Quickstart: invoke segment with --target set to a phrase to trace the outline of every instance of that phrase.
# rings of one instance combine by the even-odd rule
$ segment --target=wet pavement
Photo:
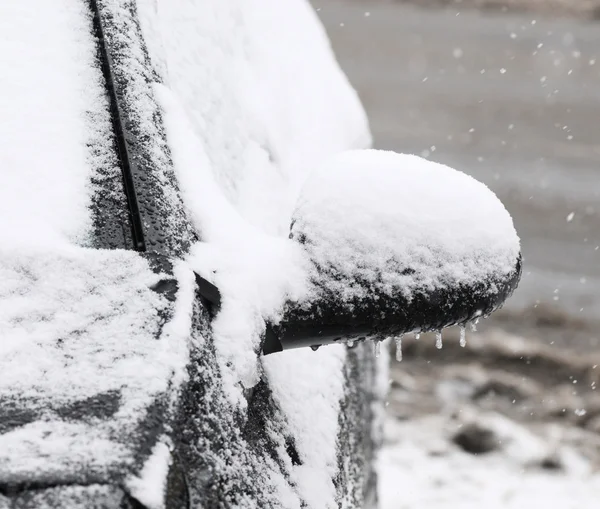
[[[503,312],[518,321],[539,306],[550,326],[557,320],[574,326],[591,346],[599,344],[594,331],[600,317],[600,24],[567,18],[554,20],[530,14],[508,15],[470,10],[420,9],[410,5],[382,1],[314,0],[313,4],[326,27],[340,63],[360,95],[369,116],[376,147],[414,153],[459,168],[487,184],[506,205],[521,236],[525,265],[523,281]]]

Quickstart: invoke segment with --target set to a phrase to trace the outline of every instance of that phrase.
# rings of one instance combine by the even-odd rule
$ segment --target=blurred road
[[[552,20],[524,14],[516,16],[471,11],[418,9],[409,5],[375,0],[312,0],[327,29],[340,64],[359,93],[368,113],[377,147],[419,154],[462,170],[484,182],[499,196],[513,216],[521,237],[526,269],[519,289],[506,308],[516,314],[539,303],[545,309],[569,316],[568,320],[600,322],[600,24],[567,19]],[[596,338],[590,338],[592,346],[598,343]]]

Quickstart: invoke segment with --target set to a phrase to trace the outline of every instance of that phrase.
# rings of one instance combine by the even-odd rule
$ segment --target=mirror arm
[[[263,348],[263,356],[289,349],[311,347],[315,349],[323,345],[342,343],[349,341],[358,342],[377,335],[372,324],[365,324],[359,325],[353,324],[293,323],[286,323],[285,327],[277,326],[267,323]]]
[[[215,285],[196,273],[195,272],[195,277],[197,285],[197,290],[203,305],[207,308],[207,309],[212,319],[218,312],[221,306],[221,295],[219,290]]]
[[[514,270],[502,280],[489,280],[470,285],[458,285],[453,288],[444,288],[414,295],[410,300],[399,295],[396,299],[374,298],[348,308],[335,303],[334,296],[325,301],[317,302],[309,309],[289,308],[279,324],[267,324],[263,347],[263,355],[296,348],[311,347],[315,349],[322,345],[357,342],[370,338],[383,338],[416,331],[422,332],[437,331],[453,325],[464,324],[481,316],[485,317],[500,307],[516,288],[522,272],[522,260],[520,254]]]
[[[271,323],[267,323],[265,333],[262,350],[263,355],[268,355],[273,353],[277,353],[283,351],[283,347],[277,333],[275,332],[274,327]]]

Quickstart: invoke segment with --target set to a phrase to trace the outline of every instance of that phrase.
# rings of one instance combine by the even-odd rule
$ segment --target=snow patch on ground
[[[512,447],[495,452],[477,456],[463,451],[448,441],[448,421],[443,415],[402,422],[388,420],[386,426],[386,445],[380,453],[378,464],[380,481],[379,490],[382,509],[480,509],[521,509],[525,507],[539,507],[563,509],[595,508],[600,490],[600,474],[592,472],[586,460],[572,451],[562,451],[570,459],[565,462],[566,471],[556,472],[532,466],[531,461],[550,449],[549,444],[517,425],[495,417],[496,425],[501,427],[505,438],[512,438],[519,451]]]

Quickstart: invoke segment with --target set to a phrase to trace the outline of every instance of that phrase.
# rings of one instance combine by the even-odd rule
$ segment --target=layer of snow
[[[321,160],[343,150],[368,146],[370,137],[364,111],[333,57],[322,27],[306,1],[261,0],[260,5],[234,0],[156,2],[140,0],[136,3],[152,63],[163,85],[149,83],[156,77],[144,68],[144,52],[136,45],[115,64],[128,82],[127,106],[136,119],[160,180],[169,162],[157,127],[152,93],[161,102],[174,163],[189,213],[203,240],[174,270],[179,286],[175,308],[150,288],[161,279],[136,252],[84,250],[92,224],[89,209],[94,171],[114,167],[108,110],[93,38],[88,4],[63,1],[0,5],[0,31],[7,44],[0,61],[12,73],[0,96],[0,152],[3,180],[0,189],[0,234],[5,241],[0,248],[0,399],[33,414],[33,421],[0,434],[0,478],[30,481],[32,473],[53,476],[64,483],[79,476],[83,468],[97,474],[116,466],[120,472],[133,467],[135,443],[131,441],[150,404],[163,395],[174,398],[185,376],[194,282],[190,266],[218,284],[223,294],[223,307],[213,326],[223,389],[233,402],[243,406],[242,388],[254,386],[264,368],[303,461],[290,475],[300,496],[312,508],[333,507],[339,403],[343,395],[344,348],[280,356],[282,360],[261,366],[257,350],[266,319],[276,320],[283,301],[302,297],[306,272],[300,247],[287,239],[292,211],[302,182]],[[137,477],[127,483],[136,497],[150,507],[161,507],[169,453],[160,442]],[[59,412],[73,404],[85,404],[87,398],[116,393],[119,406],[112,416],[66,421]],[[135,41],[135,33],[128,29],[130,1],[118,0],[105,5],[121,43]],[[298,496],[284,486],[286,507],[298,508]],[[174,312],[166,324],[162,315]]]
[[[189,262],[195,270],[219,286],[223,297],[223,308],[214,325],[216,347],[220,358],[225,387],[235,402],[243,404],[242,387],[254,386],[259,374],[257,359],[258,347],[266,319],[274,318],[286,298],[298,298],[305,289],[302,252],[287,239],[291,216],[299,186],[320,160],[346,148],[366,146],[370,139],[363,109],[335,62],[322,29],[308,4],[300,0],[285,4],[264,0],[259,7],[234,0],[227,2],[196,2],[142,3],[138,6],[151,57],[165,84],[154,87],[161,104],[174,163],[185,201],[203,241],[193,248]]]
[[[0,235],[5,245],[20,240],[41,244],[69,240],[84,241],[91,222],[89,211],[92,168],[112,168],[115,164],[112,150],[109,120],[101,73],[96,60],[96,49],[91,34],[91,20],[86,2],[53,1],[0,2],[0,33],[3,41],[0,60],[3,76],[0,86],[0,167],[2,171],[0,190]],[[88,150],[94,144],[95,152]]]
[[[58,479],[63,483],[77,479],[82,475],[97,474],[117,465],[131,465],[131,451],[126,446],[111,438],[109,428],[100,429],[83,422],[66,422],[52,415],[52,410],[36,408],[28,404],[26,410],[43,413],[45,419],[32,422],[0,435],[0,475],[5,483],[14,482],[23,483],[35,481],[37,476]],[[48,406],[50,401],[42,399]]]
[[[89,474],[101,476],[113,467],[121,473],[133,466],[140,444],[136,442],[138,427],[157,398],[172,403],[185,376],[191,308],[195,287],[193,272],[181,263],[175,269],[179,285],[178,302],[174,308],[150,287],[161,279],[136,252],[100,251],[76,247],[89,244],[92,224],[91,206],[95,180],[116,177],[116,191],[123,200],[120,173],[115,156],[108,107],[88,2],[55,1],[7,2],[0,3],[0,32],[3,44],[0,60],[6,79],[0,80],[0,166],[3,175],[0,190],[0,391],[3,417],[10,419],[0,436],[0,478],[5,482],[31,482],[39,477],[65,482],[76,481]],[[17,417],[11,428],[12,411]],[[163,313],[171,315],[166,325]]]
[[[149,288],[160,279],[136,253],[94,251],[73,247],[72,243],[83,244],[92,225],[89,209],[94,169],[114,167],[108,115],[87,4],[72,5],[62,0],[57,5],[44,2],[0,7],[0,28],[10,43],[0,58],[13,77],[2,90],[1,161],[4,172],[0,196],[1,228],[6,244],[0,249],[0,338],[0,398],[37,415],[36,420],[0,435],[0,473],[5,479],[30,478],[32,472],[68,480],[77,476],[82,466],[99,473],[114,465],[132,467],[134,445],[128,439],[155,398],[165,393],[175,396],[185,374],[194,280],[186,263],[176,267],[179,290],[175,314],[165,325],[161,315],[168,312],[168,302]],[[286,238],[298,188],[320,160],[341,150],[370,144],[365,115],[355,94],[336,64],[325,36],[308,3],[264,1],[259,7],[241,2],[154,2],[141,0],[137,3],[152,62],[163,83],[153,89],[163,108],[175,165],[189,212],[204,240],[193,249],[188,263],[218,284],[223,293],[223,309],[213,326],[225,393],[242,405],[241,388],[254,386],[261,372],[257,349],[266,319],[276,319],[282,303],[303,293],[304,272],[300,249]],[[339,348],[320,354],[318,366],[308,351],[291,363],[304,385],[288,378],[284,362],[266,368],[281,390],[277,395],[304,463],[292,476],[302,497],[313,507],[333,506],[337,418],[341,397],[345,351]],[[160,443],[137,478],[128,485],[147,506],[160,507],[168,454]],[[65,422],[59,413],[61,408],[111,391],[119,395],[118,409],[107,421]],[[130,75],[128,99],[144,133],[154,125],[152,102],[140,87],[150,76]],[[125,26],[129,15],[126,1],[111,4],[114,27]],[[137,50],[125,56],[123,73],[139,71],[144,55]],[[327,472],[322,494],[309,480]],[[167,162],[157,144],[158,168]],[[324,418],[307,426],[316,409]],[[297,497],[288,495],[286,505],[297,508]],[[160,132],[145,137],[160,143]],[[286,393],[298,395],[296,406]],[[132,32],[117,30],[126,40]]]
[[[161,119],[161,112],[153,92],[153,86],[158,78],[151,64],[137,14],[137,0],[97,0],[107,46],[111,56],[111,70],[115,82],[121,86],[119,93],[123,115],[122,121],[133,136],[126,135],[130,150],[140,169],[148,168],[143,178],[139,175],[134,180],[146,236],[147,249],[180,257],[197,238],[186,216],[171,162],[170,153]],[[169,232],[177,232],[174,236]]]
[[[166,86],[170,89],[187,117],[190,128],[205,156],[190,168],[176,168],[180,177],[182,171],[210,172],[226,197],[248,221],[264,231],[287,236],[290,216],[298,186],[322,159],[342,150],[369,146],[370,138],[365,115],[356,95],[337,66],[324,31],[308,3],[303,0],[288,1],[266,0],[250,3],[240,0],[216,0],[202,1],[176,0],[161,2],[139,1],[138,9],[151,59]],[[198,201],[210,198],[198,190],[195,199],[188,201],[188,207],[194,210]],[[204,235],[204,222],[211,219],[204,217],[198,225]]]
[[[600,491],[600,475],[592,470],[590,464],[575,452],[568,450],[559,451],[563,458],[564,471],[552,471],[544,470],[531,464],[552,449],[551,445],[517,425],[496,416],[496,424],[507,443],[507,447],[499,451],[477,456],[464,452],[449,442],[447,436],[447,422],[444,417],[438,416],[405,422],[387,421],[386,436],[389,444],[381,450],[378,466],[381,509],[480,509],[521,509],[527,507],[542,507],[550,509],[578,509],[596,507]]]
[[[286,298],[301,299],[306,291],[305,279],[306,269],[305,259],[299,247],[287,239],[268,235],[247,222],[224,196],[214,178],[199,139],[195,136],[185,113],[170,90],[161,85],[156,85],[156,95],[164,109],[163,115],[169,138],[174,162],[186,202],[192,206],[190,213],[203,233],[203,241],[192,247],[189,262],[196,272],[216,284],[222,294],[222,309],[212,324],[217,350],[220,356],[224,387],[234,402],[245,404],[241,388],[253,387],[258,380],[258,350],[266,319],[276,320]]]
[[[346,348],[342,345],[337,345],[314,352],[308,349],[287,351],[263,358],[263,364],[274,396],[284,414],[296,440],[296,446],[303,464],[293,467],[291,477],[310,508],[334,509],[338,507],[335,497],[336,491],[333,482],[338,466],[335,446],[338,433],[338,420],[339,404],[344,394],[344,379],[338,375],[342,372],[346,356]]]
[[[163,328],[161,314],[168,310],[168,301],[150,288],[162,278],[150,270],[146,261],[135,252],[91,250],[73,247],[50,251],[22,247],[13,249],[2,246],[0,250],[0,339],[0,400],[44,418],[0,435],[0,477],[7,478],[31,475],[31,471],[54,472],[61,477],[77,474],[83,465],[95,471],[117,463],[133,461],[131,436],[156,398],[165,394],[175,395],[187,363],[191,304],[194,293],[194,275],[182,265],[177,268],[179,283],[178,302],[171,320]],[[106,421],[69,422],[62,419],[60,410],[74,403],[84,404],[87,399],[112,392],[119,398],[116,412]]]
[[[301,498],[313,509],[336,508],[334,484],[339,405],[343,395],[344,348],[334,347],[315,353],[309,351],[277,354],[259,361],[259,347],[266,320],[276,321],[286,299],[301,300],[306,296],[307,269],[305,252],[288,238],[292,212],[302,183],[321,161],[342,150],[367,147],[371,140],[364,111],[336,63],[323,30],[307,2],[299,0],[284,2],[264,0],[250,4],[241,0],[192,2],[177,0],[170,2],[139,2],[139,11],[151,58],[164,84],[155,86],[155,93],[161,105],[173,161],[185,203],[203,240],[193,247],[187,261],[193,269],[217,285],[222,293],[222,309],[212,324],[224,391],[235,405],[245,406],[244,390],[256,384],[263,369],[303,463],[299,466],[289,465],[291,479]]]
[[[412,156],[375,152],[347,152],[323,167],[324,160],[347,149],[367,147],[370,138],[361,107],[334,63],[323,34],[304,2],[263,1],[257,6],[234,0],[226,2],[140,2],[142,24],[153,62],[164,83],[154,88],[161,105],[176,172],[186,204],[203,241],[193,247],[187,263],[221,289],[223,306],[213,325],[224,390],[235,405],[245,405],[243,390],[253,386],[260,376],[258,349],[266,320],[276,320],[284,300],[306,298],[306,260],[297,243],[287,240],[292,213],[296,208],[296,228],[321,243],[321,251],[310,253],[323,264],[348,265],[348,276],[355,277],[356,267],[367,267],[360,275],[375,282],[374,273],[394,273],[382,286],[390,294],[503,276],[514,270],[520,246],[509,215],[488,188],[459,172]],[[337,507],[332,477],[336,470],[337,415],[344,392],[342,372],[345,359],[344,348],[330,346],[315,353],[308,351],[285,352],[263,359],[262,366],[295,441],[303,465],[291,467],[291,479],[310,508]],[[416,270],[416,277],[398,275],[405,268]],[[307,178],[299,206],[295,202]]]
[[[164,509],[165,505],[165,497],[167,478],[172,459],[169,447],[165,442],[158,442],[154,447],[151,454],[144,464],[139,476],[134,476],[127,479],[126,485],[131,495],[148,509]]]
[[[335,276],[324,284],[328,291],[346,300],[363,297],[374,291],[391,296],[402,294],[408,299],[416,291],[448,287],[488,280],[504,280],[515,268],[521,247],[511,217],[497,197],[483,184],[461,172],[416,156],[378,150],[346,151],[324,163],[309,179],[302,190],[299,205],[294,213],[292,233],[296,238],[305,239],[306,247],[315,266],[324,269],[331,269]],[[322,280],[323,275],[315,275],[315,279]]]
[[[152,75],[143,68],[144,53],[136,50],[125,56],[131,103],[143,132],[162,179],[168,164],[155,118],[154,93],[162,109],[174,165],[187,208],[202,239],[176,268],[179,289],[173,317],[163,325],[170,303],[150,288],[161,279],[136,252],[102,252],[73,247],[69,242],[83,244],[91,226],[89,210],[93,167],[111,167],[109,124],[87,4],[61,1],[0,4],[0,32],[9,42],[0,63],[13,74],[0,95],[0,152],[3,180],[0,189],[0,281],[0,400],[14,402],[41,418],[0,435],[0,477],[29,479],[33,470],[61,478],[78,475],[82,465],[98,473],[117,463],[131,468],[134,444],[128,442],[149,405],[162,395],[175,397],[185,376],[194,282],[190,267],[219,285],[224,305],[213,325],[222,389],[238,409],[246,403],[242,392],[266,375],[303,465],[291,466],[290,479],[309,509],[336,508],[334,484],[339,405],[344,395],[343,369],[346,356],[344,347],[281,354],[259,361],[258,348],[266,320],[277,320],[283,302],[305,298],[307,269],[302,249],[287,237],[298,194],[308,175],[318,170],[303,193],[302,218],[323,205],[319,188],[331,198],[334,180],[344,220],[358,227],[362,219],[349,204],[357,198],[354,178],[377,157],[377,167],[390,177],[358,201],[377,215],[410,211],[400,223],[393,217],[394,232],[413,237],[392,237],[385,248],[423,264],[413,269],[427,269],[420,285],[448,282],[448,278],[494,275],[514,266],[518,245],[512,225],[489,191],[460,174],[409,156],[390,156],[375,152],[353,153],[361,163],[355,172],[343,165],[317,170],[322,161],[342,151],[369,146],[370,138],[363,108],[336,64],[322,29],[306,1],[182,0],[136,2],[152,63],[163,84],[150,85]],[[160,507],[168,461],[167,447],[159,443],[139,476],[128,485],[148,507]],[[58,409],[111,391],[119,394],[118,410],[109,419],[67,423]],[[330,253],[316,253],[321,261],[336,250],[344,256],[347,238],[334,227]],[[110,4],[121,15],[113,18],[116,27],[127,26],[127,1],[119,0]],[[461,220],[467,227],[456,236],[439,225],[440,214],[450,226]],[[405,190],[402,207],[381,208],[399,201],[390,183]],[[452,186],[452,197],[431,190],[431,179],[440,188]],[[450,268],[436,267],[431,258],[441,253]],[[298,500],[288,492],[283,503],[296,509]],[[385,261],[385,254],[376,253],[371,262]],[[315,217],[302,227],[321,226]],[[419,207],[424,199],[433,200],[428,209]],[[135,38],[128,30],[117,34]]]
[[[59,254],[20,250],[11,252],[3,248],[0,252],[0,271],[3,283],[0,294],[3,304],[0,310],[2,375],[0,382],[0,392],[18,392],[23,398],[43,396],[46,391],[52,391],[56,402],[88,397],[98,393],[121,388],[132,372],[144,374],[136,387],[124,388],[135,392],[152,380],[151,372],[158,367],[145,362],[145,357],[156,348],[155,342],[149,340],[160,333],[158,313],[166,309],[164,298],[149,289],[159,278],[136,253],[118,251],[105,253],[100,251],[74,250]],[[122,354],[132,351],[134,358]],[[81,341],[73,336],[83,336]]]

